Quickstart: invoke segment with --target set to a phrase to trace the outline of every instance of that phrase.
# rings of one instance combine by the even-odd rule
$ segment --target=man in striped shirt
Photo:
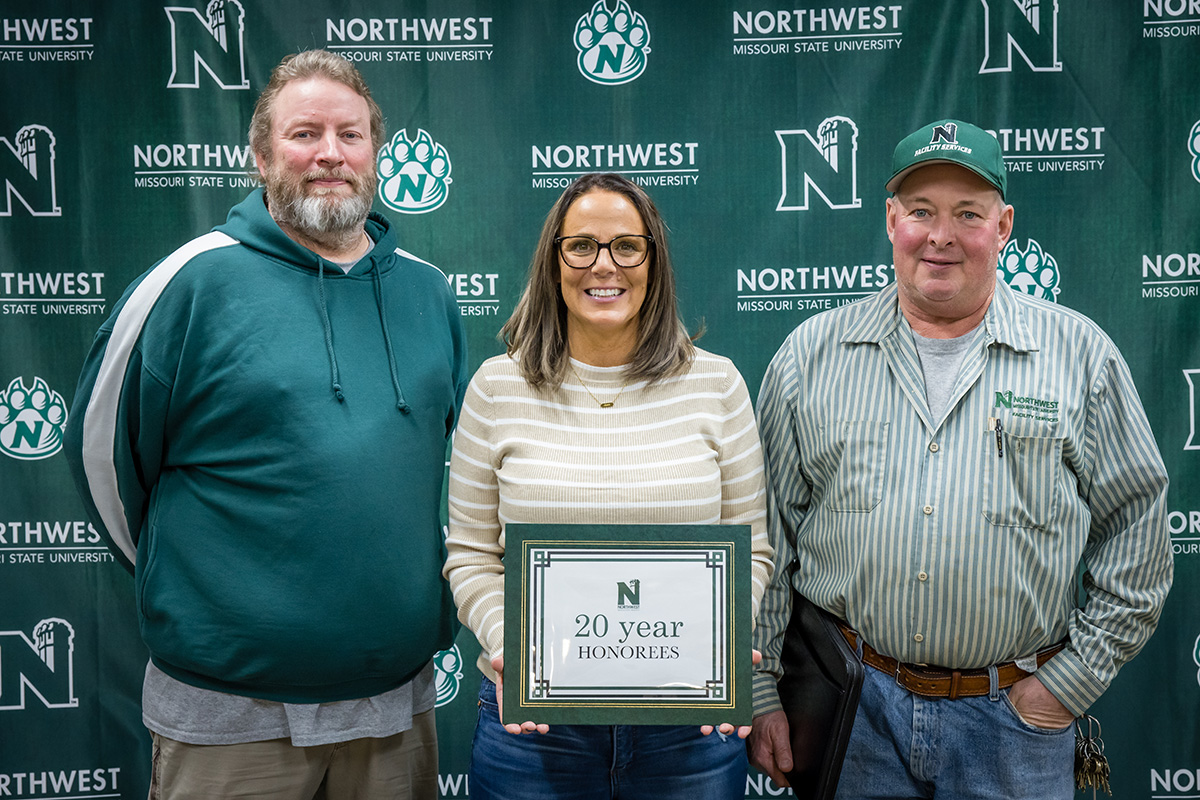
[[[1119,668],[1143,647],[1156,625],[1172,576],[1165,503],[1168,478],[1126,363],[1109,337],[1077,312],[1014,291],[996,279],[997,259],[1012,230],[1013,208],[1004,201],[1007,173],[995,138],[970,124],[945,120],[922,127],[896,146],[886,218],[897,281],[873,297],[808,319],[789,336],[772,360],[762,385],[758,409],[770,489],[769,514],[778,565],[760,611],[756,642],[764,657],[756,677],[751,760],[780,784],[792,767],[787,721],[777,693],[782,643],[796,592],[845,622],[845,635],[868,665],[837,797],[1072,798],[1073,723],[1108,687]],[[1076,603],[1076,574],[1082,568],[1086,602]]]

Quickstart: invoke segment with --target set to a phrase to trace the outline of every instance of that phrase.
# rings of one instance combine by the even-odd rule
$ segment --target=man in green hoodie
[[[132,283],[98,334],[82,371],[67,434],[67,455],[88,511],[120,563],[134,573],[141,630],[150,653],[143,692],[143,718],[154,739],[151,797],[355,798],[434,797],[437,773],[432,656],[453,643],[455,606],[440,573],[443,557],[440,510],[445,454],[467,381],[464,335],[456,302],[441,271],[398,248],[392,224],[370,210],[377,183],[375,157],[385,138],[382,114],[357,70],[336,54],[312,50],[283,60],[257,102],[249,135],[263,187],[233,208],[226,222],[173,252]]]

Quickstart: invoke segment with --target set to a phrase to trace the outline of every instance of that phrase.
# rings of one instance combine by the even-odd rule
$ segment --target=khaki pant
[[[431,800],[437,797],[437,744],[433,710],[414,716],[412,729],[384,739],[363,738],[324,746],[294,747],[288,738],[229,745],[189,745],[153,733],[152,773],[149,800],[211,800],[215,798],[257,798],[271,800]]]

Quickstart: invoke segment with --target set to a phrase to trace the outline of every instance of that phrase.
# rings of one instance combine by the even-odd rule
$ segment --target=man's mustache
[[[354,188],[358,188],[360,181],[358,177],[352,172],[339,169],[318,169],[307,172],[302,175],[302,179],[305,184],[320,180],[340,180],[345,182]]]

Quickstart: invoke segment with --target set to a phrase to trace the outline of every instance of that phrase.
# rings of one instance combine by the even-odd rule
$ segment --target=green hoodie
[[[67,427],[65,450],[89,514],[120,562],[134,572],[141,631],[154,663],[168,675],[195,686],[275,701],[309,703],[371,696],[404,684],[454,638],[454,605],[440,573],[444,552],[440,512],[446,447],[467,382],[465,340],[455,300],[440,270],[398,249],[390,223],[373,213],[365,225],[376,246],[347,273],[289,239],[270,217],[260,189],[232,209],[225,224],[185,245],[133,282],[100,330],[84,366]]]

